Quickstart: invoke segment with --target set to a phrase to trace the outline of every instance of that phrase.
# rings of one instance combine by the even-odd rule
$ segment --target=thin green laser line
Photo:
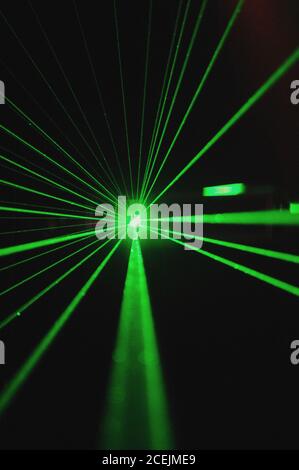
[[[85,209],[85,211],[80,211],[82,212],[86,212],[86,209],[91,212],[94,212],[94,207],[86,206],[82,204],[78,203],[75,202],[68,199],[58,197],[51,194],[42,192],[32,188],[11,182],[11,181],[0,179],[0,184],[17,189],[23,191],[28,192],[42,196],[47,198],[56,200]]]
[[[98,96],[106,123],[108,130],[114,153],[122,180],[126,194],[128,193],[123,172],[121,166],[118,153],[116,147],[111,128],[107,115],[106,108],[104,104],[103,96],[102,95],[92,59],[88,45],[87,39],[84,30],[83,25],[81,21],[77,5],[75,0],[73,2],[73,3],[81,33],[86,51],[88,59],[96,87]],[[122,194],[119,186],[117,184],[118,194]]]
[[[235,9],[220,40],[200,82],[193,96],[185,114],[171,143],[167,151],[157,172],[153,181],[145,198],[147,200],[172,150],[187,120],[196,103],[197,100],[201,93],[204,86],[208,79],[217,59],[219,56],[238,17],[242,9],[245,0],[239,0]]]
[[[199,30],[206,7],[207,3],[207,0],[204,0],[201,5],[195,24],[183,64],[179,77],[172,99],[164,125],[162,131],[158,145],[155,154],[145,187],[144,192],[146,193],[150,180],[152,174],[154,169],[161,146],[173,111],[174,106],[176,102],[177,96],[180,90],[183,79],[186,71],[196,38],[198,34]],[[152,187],[151,185],[150,191]],[[146,201],[146,195],[145,198]]]
[[[176,176],[171,181],[154,199],[150,204],[154,203],[180,179],[202,156],[225,134],[262,98],[270,88],[278,82],[280,78],[284,76],[286,72],[298,62],[299,58],[299,48],[297,48],[286,60],[246,102],[241,107],[229,120],[214,136]]]
[[[22,280],[15,283],[9,287],[1,291],[0,292],[0,296],[2,296],[10,292],[20,286],[32,280],[56,266],[60,264],[74,255],[80,251],[82,250],[80,249],[79,249],[65,256],[38,271],[22,279]],[[78,240],[73,241],[63,246],[65,247],[85,240],[88,238],[92,237],[92,235],[88,236]],[[96,240],[87,245],[89,246],[98,241]]]
[[[170,45],[165,71],[163,79],[162,88],[155,118],[153,131],[149,148],[148,155],[151,155],[154,140],[157,130],[157,126],[161,110],[163,99],[165,93],[165,89],[167,85],[167,79],[171,62],[171,59],[177,33],[178,25],[182,7],[182,1],[180,1],[178,7],[175,23]],[[147,158],[146,165],[143,177],[141,188],[141,198],[143,193],[144,183],[147,177],[148,173],[149,162],[149,158]]]
[[[244,273],[261,281],[273,286],[289,293],[296,296],[299,296],[299,287],[283,281],[251,268],[228,259],[221,256],[216,255],[208,251],[202,249],[198,249],[193,246],[189,243],[185,243],[175,239],[167,237],[167,239],[179,244],[183,246],[189,245],[192,249],[192,250],[196,252],[228,266]],[[158,232],[155,230],[156,234]]]
[[[83,180],[78,176],[59,163],[48,155],[37,148],[16,134],[12,131],[1,124],[0,125],[0,129],[4,130],[7,134],[11,136],[29,148],[48,160],[56,166],[58,167],[68,174],[70,174],[74,178],[87,186],[101,195],[105,197],[112,202],[115,202],[111,198],[103,193],[99,190],[95,188],[87,182]],[[104,186],[104,188],[107,194],[111,194],[110,193]],[[116,199],[115,196],[114,197],[112,193],[112,198]]]
[[[33,370],[39,362],[45,353],[71,316],[85,295],[91,287],[114,253],[119,246],[122,240],[120,240],[110,251],[85,283],[56,321],[31,354],[12,379],[6,386],[0,396],[0,416],[4,412],[20,388],[24,383]]]
[[[131,157],[128,130],[127,114],[124,88],[124,84],[122,67],[122,63],[120,45],[117,14],[116,4],[115,0],[113,0],[114,16],[116,35],[117,49],[118,53],[118,57],[120,76],[121,87],[122,97],[123,110],[125,129],[126,138],[126,142],[128,157],[129,171],[131,191],[132,193],[132,198],[134,198],[133,184],[132,171]]]
[[[97,148],[106,164],[110,168],[102,150],[91,126],[75,93],[72,85],[60,61],[50,40],[43,27],[38,15],[31,2],[29,0],[29,4],[39,26],[45,39],[61,72],[75,102],[92,137],[95,143]],[[118,192],[117,186],[114,181],[115,179],[114,174],[112,180],[109,174],[96,155],[94,151],[85,138],[84,139],[85,142],[93,156],[110,181],[115,190]]]
[[[175,51],[174,57],[171,68],[168,83],[166,89],[160,115],[159,118],[155,138],[153,144],[152,150],[149,156],[149,173],[146,181],[144,186],[146,189],[148,180],[152,172],[153,162],[152,164],[154,150],[156,143],[156,139],[157,139],[165,109],[166,103],[168,96],[170,86],[173,78],[173,74],[176,66],[178,55],[180,49],[183,36],[186,24],[187,17],[190,9],[191,4],[191,0],[188,0],[185,10],[179,34],[177,45]],[[142,199],[144,196],[144,191],[142,194]]]

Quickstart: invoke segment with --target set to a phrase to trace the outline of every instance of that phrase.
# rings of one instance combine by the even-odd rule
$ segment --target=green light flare
[[[80,17],[80,15],[76,4],[74,1],[74,7],[80,29],[87,55],[90,66],[95,83],[99,99],[102,109],[103,113],[106,123],[109,135],[112,145],[114,153],[124,188],[124,194],[129,194],[127,189],[123,171],[121,166],[119,156],[116,147],[111,128],[107,115],[107,113],[102,94],[97,77],[97,73],[96,73],[90,52],[88,46],[87,40]],[[120,187],[118,194],[122,194]]]
[[[124,290],[116,345],[113,356],[114,361],[107,394],[107,403],[102,430],[102,448],[107,449],[145,449],[173,449],[173,442],[171,434],[161,367],[149,295],[140,244],[139,240],[133,240],[131,247],[128,268]]]
[[[291,202],[289,206],[289,210],[291,214],[295,214],[298,215],[299,213],[299,202]]]
[[[206,187],[203,188],[203,196],[205,197],[230,196],[236,196],[242,194],[244,194],[246,190],[246,186],[242,183],[235,183],[231,184],[221,185],[216,186]]]
[[[73,240],[71,243],[67,242],[67,243],[54,248],[52,248],[36,255],[28,257],[22,260],[15,263],[10,264],[0,268],[0,271],[4,271],[8,269],[14,268],[19,265],[24,264],[32,260],[36,259],[54,252],[64,248],[65,247],[75,242],[73,242]]]
[[[203,18],[207,3],[207,0],[203,0],[196,20],[192,35],[185,57],[183,64],[176,87],[173,96],[171,103],[162,131],[152,164],[144,189],[144,194],[146,191],[153,171],[167,128],[176,100],[178,94],[182,83],[189,60],[196,38],[198,34],[202,19]]]
[[[56,166],[63,170],[66,173],[70,175],[75,179],[84,185],[89,187],[94,193],[94,191],[114,203],[113,199],[116,200],[115,196],[112,193],[96,180],[99,186],[100,186],[105,190],[107,194],[103,193],[75,174],[70,170],[65,167],[49,156],[16,134],[12,131],[1,124],[0,123],[0,128],[8,134],[38,154],[45,158]],[[106,195],[111,195],[112,199]]]
[[[153,144],[156,134],[157,130],[157,126],[161,110],[161,108],[167,82],[166,82],[168,75],[173,50],[177,33],[178,25],[181,11],[182,7],[182,2],[179,2],[176,17],[175,24],[173,32],[169,51],[163,80],[162,89],[159,100],[157,111],[155,117],[154,127],[149,148],[148,154],[150,155],[152,152]],[[143,177],[143,180],[141,188],[141,194],[143,194],[144,184],[148,174],[149,158],[147,158],[145,170]]]
[[[141,163],[143,147],[144,126],[145,110],[146,97],[148,78],[149,54],[150,38],[151,34],[152,12],[152,0],[150,0],[149,5],[148,21],[147,40],[146,44],[145,63],[144,81],[143,98],[142,106],[141,123],[140,135],[139,148],[138,169],[137,176],[137,187],[136,194],[137,200],[139,197],[139,189],[140,177]]]
[[[77,203],[68,199],[61,198],[57,196],[56,196],[33,189],[26,186],[20,185],[7,180],[0,179],[0,184],[20,190],[28,192],[42,196],[50,199],[54,199],[71,205],[85,209],[84,213],[85,211],[86,213],[86,209],[91,212],[94,212],[95,208],[93,207],[83,205],[79,203]]]
[[[32,170],[27,167],[12,160],[2,155],[0,155],[0,159],[9,163],[12,165],[17,167],[47,182],[55,187],[56,187],[71,194],[79,197],[92,203],[96,205],[98,204],[97,201],[91,199],[81,194],[74,191],[67,187],[60,184],[49,178],[44,176],[39,173]]]
[[[188,245],[191,246],[192,250],[198,253],[208,257],[225,265],[242,272],[247,275],[255,278],[272,286],[282,290],[296,296],[299,296],[299,287],[296,286],[273,277],[244,265],[238,263],[226,258],[214,254],[208,251],[202,249],[198,249],[187,243],[179,241],[179,240],[167,237],[169,240],[181,245],[184,246]]]
[[[119,67],[122,99],[123,112],[125,129],[126,144],[128,157],[129,172],[130,180],[130,184],[132,196],[134,198],[132,171],[131,158],[128,128],[127,113],[125,95],[124,86],[124,82],[122,65],[121,50],[120,48],[119,31],[117,13],[116,4],[115,0],[113,0],[114,19],[115,25],[116,34],[117,50]]]
[[[0,395],[0,416],[4,412],[20,388],[24,383],[41,359],[71,316],[88,291],[94,283],[112,256],[119,246],[122,240],[121,240],[116,243],[79,291],[59,317],[31,354],[12,379],[6,386]]]
[[[9,287],[1,291],[0,292],[0,296],[4,295],[10,292],[16,288],[32,280],[46,272],[65,261],[81,250],[77,250],[61,258],[57,261],[48,265],[40,270],[21,280]],[[92,236],[92,235],[87,236],[89,237],[85,237],[82,239],[76,240],[71,242],[64,245],[64,247],[83,241]],[[92,242],[92,243],[87,246],[89,246],[97,241],[97,240]]]
[[[99,252],[103,248],[112,240],[108,239],[107,241],[103,243],[98,247],[73,266],[47,286],[19,307],[12,313],[2,320],[0,324],[0,330],[7,326],[13,321],[21,316],[25,310],[26,310],[37,301],[49,292],[53,288],[60,284],[63,280],[79,268],[95,254]],[[79,249],[77,253],[86,249],[91,245],[99,242],[96,240],[90,244],[86,245]]]
[[[147,200],[172,150],[189,116],[192,111],[203,88],[208,79],[213,68],[224,46],[242,8],[245,0],[239,0],[226,27],[226,28],[217,46],[210,62],[207,67],[203,76],[193,96],[185,114],[171,143],[166,153],[151,185],[145,198]]]
[[[153,167],[155,160],[152,164],[154,150],[160,127],[165,108],[166,103],[168,96],[169,90],[172,80],[177,60],[178,54],[180,49],[187,18],[190,9],[191,1],[192,0],[188,0],[185,10],[181,26],[177,43],[172,64],[168,81],[160,114],[156,129],[152,147],[149,156],[149,160],[148,167],[149,173],[147,177],[149,179],[152,172],[151,166]],[[147,181],[145,180],[144,189],[145,190],[147,186]],[[141,195],[142,199],[144,196],[144,190]]]
[[[281,78],[299,61],[299,48],[297,48],[287,59],[266,81],[241,107],[229,120],[209,141],[195,156],[171,181],[155,198],[150,204],[154,203],[164,194],[207,152],[224,135],[249,111],[279,80]]]

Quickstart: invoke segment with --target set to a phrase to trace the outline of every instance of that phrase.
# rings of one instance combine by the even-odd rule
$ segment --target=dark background
[[[298,403],[299,369],[289,364],[290,342],[299,337],[298,300],[290,295],[166,241],[147,241],[142,245],[177,448],[298,448]],[[125,242],[111,261],[0,421],[0,446],[4,449],[83,449],[96,447],[117,327],[130,243]],[[37,15],[113,172],[121,179],[73,4],[69,1],[51,2],[30,2],[2,1],[0,5],[1,78],[5,83],[7,96],[102,181],[109,184],[91,151],[99,155],[98,149],[37,21]],[[290,104],[290,82],[299,78],[298,66],[293,69],[164,196],[163,202],[204,202],[206,212],[287,207],[289,200],[298,200],[298,108]],[[296,0],[248,0],[156,185],[157,194],[286,58],[298,45],[299,8]],[[128,169],[112,1],[76,2],[121,163],[128,182]],[[99,260],[93,259],[25,312],[23,316],[0,333],[6,345],[7,364],[0,369],[1,384],[9,380],[97,265]],[[144,74],[148,1],[117,1],[134,182],[137,172]],[[237,2],[210,1],[196,42],[167,132],[160,159],[167,148]],[[178,5],[176,0],[154,0],[145,124],[144,147],[148,149]],[[298,253],[298,231],[291,228],[232,227],[206,226],[204,235]],[[66,178],[64,173],[1,131],[0,152],[63,182],[95,199],[95,193]],[[227,249],[205,245],[206,249],[292,283],[299,283],[296,266]],[[7,104],[0,107],[0,122],[75,172],[75,167]],[[1,298],[1,320],[72,265],[73,259]],[[272,192],[261,195],[203,201],[200,194],[203,186],[241,181],[253,187],[270,186]],[[19,268],[0,272],[3,289],[72,251],[68,248]],[[65,210],[65,204],[2,187],[0,195],[2,204],[56,207],[58,211]],[[4,231],[68,224],[67,220],[14,218],[9,213],[1,222]],[[67,198],[71,197],[11,169],[1,164],[1,177]],[[201,2],[194,0],[175,74],[177,79]],[[1,246],[7,246],[45,237],[51,232],[1,235]],[[88,148],[64,112],[63,106],[89,144]],[[23,258],[19,256],[3,258],[3,266]],[[62,101],[60,106],[50,89]]]

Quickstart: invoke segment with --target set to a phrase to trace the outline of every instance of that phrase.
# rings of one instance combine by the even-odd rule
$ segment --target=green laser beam
[[[132,448],[165,449],[173,448],[173,443],[168,414],[168,410],[156,337],[147,282],[139,240],[133,240],[131,248],[122,302],[120,318],[115,350],[113,356],[114,361],[110,380],[107,392],[107,403],[102,430],[102,447],[106,449],[128,449]]]
[[[18,318],[20,318],[24,311],[28,309],[32,305],[49,292],[53,288],[54,288],[58,285],[71,274],[82,266],[86,262],[95,254],[99,252],[103,248],[112,240],[108,239],[107,241],[103,243],[98,247],[74,265],[48,285],[19,307],[12,313],[2,320],[0,324],[0,329],[2,329]],[[86,245],[79,249],[82,251],[88,248],[91,245]],[[97,239],[95,241],[91,243],[97,243]]]

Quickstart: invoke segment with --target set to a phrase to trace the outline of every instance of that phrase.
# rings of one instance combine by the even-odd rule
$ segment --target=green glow
[[[170,182],[154,199],[151,203],[153,204],[175,184],[189,169],[219,141],[221,137],[227,133],[273,86],[299,61],[299,48],[297,48],[287,59],[266,81],[241,107],[214,136],[208,142],[195,156]]]
[[[289,206],[289,210],[291,214],[299,214],[299,202],[291,202]]]
[[[203,188],[203,195],[204,197],[225,196],[234,196],[242,194],[244,194],[246,189],[245,185],[242,183],[233,183],[235,184],[230,184],[215,186],[207,187]]]
[[[62,329],[74,311],[86,294],[108,262],[113,254],[121,243],[120,239],[114,246],[92,274],[66,308],[55,322],[48,332],[43,338],[13,378],[6,386],[0,395],[0,415],[3,413],[19,389],[21,387],[56,337]]]
[[[102,432],[102,448],[107,449],[171,449],[173,446],[167,409],[167,402],[165,394],[159,355],[156,338],[149,295],[139,239],[132,242],[132,243],[121,309],[120,320],[115,350],[113,356],[114,363],[108,389],[107,402]]]

